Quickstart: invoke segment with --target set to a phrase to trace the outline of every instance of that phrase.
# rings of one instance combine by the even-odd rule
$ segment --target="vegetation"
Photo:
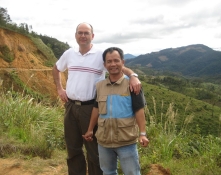
[[[53,50],[52,52],[51,48],[47,47],[42,41],[40,38],[30,37],[33,42],[34,42],[36,47],[37,47],[41,54],[42,53],[46,58],[50,58],[46,60],[45,61],[45,66],[50,67],[52,67],[56,61],[57,60],[55,56],[54,55]],[[36,53],[36,55],[38,54],[40,53]]]
[[[139,73],[139,79],[149,84],[155,85],[173,91],[177,92],[189,97],[204,101],[214,106],[216,106],[221,107],[221,85],[219,76],[214,77],[208,81],[207,82],[207,78],[203,77],[185,77],[179,74],[176,74],[172,72],[161,72],[153,70],[148,69],[144,67],[131,66],[130,68],[135,71]]]
[[[160,121],[165,123],[165,117],[162,115],[167,113],[167,108],[174,108],[177,112],[174,119],[176,120],[176,130],[179,132],[182,128],[183,123],[185,122],[185,118],[188,116],[192,118],[192,122],[188,126],[187,128],[190,132],[195,133],[195,129],[198,124],[200,130],[200,134],[205,135],[211,134],[216,136],[220,136],[219,125],[219,117],[221,113],[221,108],[202,101],[203,100],[198,100],[186,95],[172,91],[164,87],[143,83],[143,87],[145,91],[145,95],[147,100],[147,104],[150,109],[150,113],[154,113],[156,117],[156,123]],[[149,102],[153,101],[153,97],[155,102],[156,101],[155,105]],[[159,109],[157,114],[155,109]]]
[[[70,46],[66,43],[61,42],[54,38],[49,37],[44,35],[45,36],[39,35],[40,39],[50,48],[52,48],[50,49],[54,51],[53,52],[56,58],[59,59],[61,55],[62,55],[64,51],[70,48]]]
[[[163,87],[157,87],[149,84],[143,83],[143,88],[148,104],[145,110],[147,123],[147,131],[150,142],[148,148],[141,148],[138,143],[142,174],[148,173],[151,164],[157,163],[170,170],[172,174],[186,175],[189,174],[210,174],[217,175],[221,173],[221,153],[220,149],[221,141],[220,135],[221,123],[221,113],[214,108],[213,114],[218,116],[215,122],[218,124],[211,128],[207,128],[212,122],[208,120],[204,120],[204,125],[200,126],[199,122],[194,122],[194,118],[196,114],[191,114],[195,107],[200,107],[206,104],[202,102],[193,100],[191,105],[187,102],[192,99],[178,94],[173,102],[166,101],[170,98],[170,92],[166,88],[161,91]],[[31,96],[19,94],[14,92],[9,91],[6,93],[2,93],[0,97],[0,113],[2,114],[0,117],[0,157],[6,157],[12,154],[17,154],[27,156],[32,159],[37,156],[43,158],[51,158],[53,154],[56,150],[65,151],[65,147],[63,135],[63,114],[64,110],[62,106],[58,105],[54,106],[48,105],[43,102],[39,103]],[[180,104],[179,100],[183,101],[182,105]],[[156,95],[161,92],[160,96]],[[203,111],[204,115],[207,112]]]
[[[63,128],[63,110],[59,106],[53,107],[48,106],[42,103],[37,103],[33,97],[29,96],[23,96],[22,94],[9,91],[6,94],[1,92],[0,101],[1,99],[0,110],[0,147],[0,157],[6,157],[11,154],[16,153],[25,155],[29,157],[33,157],[38,156],[42,158],[50,158],[54,149],[64,149]]]
[[[0,46],[0,56],[3,57],[3,58],[5,61],[10,63],[11,62],[14,60],[14,56],[11,52],[9,48],[8,49],[7,45],[3,45],[5,46]],[[2,52],[2,56],[1,54]]]
[[[147,132],[150,140],[150,144],[148,149],[139,148],[139,153],[141,156],[141,161],[143,165],[148,165],[154,163],[162,164],[164,167],[168,167],[173,174],[185,175],[200,174],[210,174],[217,175],[221,173],[221,152],[220,148],[221,140],[220,136],[218,137],[209,134],[205,136],[201,134],[199,127],[196,125],[194,134],[188,129],[188,125],[191,123],[192,117],[187,115],[179,131],[176,128],[176,117],[178,117],[178,113],[176,109],[174,109],[170,103],[169,107],[166,113],[160,113],[161,117],[161,120],[157,120],[157,112],[159,113],[156,102],[153,97],[154,113],[150,113],[150,109],[148,107],[146,108],[147,128]],[[221,123],[221,114],[219,117],[219,123]],[[165,118],[164,122],[161,121],[164,116]],[[145,166],[142,168],[145,169]]]
[[[31,88],[27,86],[28,82],[32,77],[34,75],[30,76],[30,77],[26,84],[24,84],[24,82],[20,80],[18,76],[16,71],[13,71],[9,73],[9,75],[13,81],[15,85],[19,87],[18,89],[22,89],[22,95],[27,95],[25,94],[32,96],[35,100],[36,101],[42,101],[44,98],[45,102],[47,99],[46,95],[44,95],[32,90]],[[11,93],[16,94],[21,91],[17,90],[15,93],[12,88],[12,92]]]

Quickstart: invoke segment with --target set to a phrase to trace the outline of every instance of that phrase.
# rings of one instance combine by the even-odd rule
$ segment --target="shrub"
[[[0,52],[3,54],[1,55],[0,56],[2,56],[5,61],[10,63],[11,62],[14,60],[14,56],[12,52],[10,50],[7,45],[2,45],[4,46],[0,46]]]

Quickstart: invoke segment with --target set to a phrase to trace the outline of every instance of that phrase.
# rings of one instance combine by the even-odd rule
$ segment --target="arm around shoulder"
[[[131,92],[135,92],[135,94],[139,94],[139,93],[141,89],[141,83],[139,79],[138,80],[138,75],[136,74],[130,69],[124,66],[122,70],[124,74],[128,76],[130,79],[130,86],[129,84]]]

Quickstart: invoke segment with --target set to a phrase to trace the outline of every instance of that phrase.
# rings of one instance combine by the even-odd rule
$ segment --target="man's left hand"
[[[140,93],[141,87],[142,86],[141,83],[137,77],[131,76],[130,79],[130,86],[129,84],[131,92],[133,92],[137,95]]]
[[[147,147],[149,143],[149,142],[148,138],[145,136],[140,136],[139,141],[141,146],[143,147]]]

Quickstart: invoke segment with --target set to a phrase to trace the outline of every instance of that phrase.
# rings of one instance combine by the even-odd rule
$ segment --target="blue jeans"
[[[120,164],[124,175],[141,175],[140,172],[139,158],[137,149],[137,145],[135,142],[135,144],[124,146],[116,148],[105,148],[98,144],[100,166],[103,172],[103,175],[117,175],[117,160],[119,157]]]

